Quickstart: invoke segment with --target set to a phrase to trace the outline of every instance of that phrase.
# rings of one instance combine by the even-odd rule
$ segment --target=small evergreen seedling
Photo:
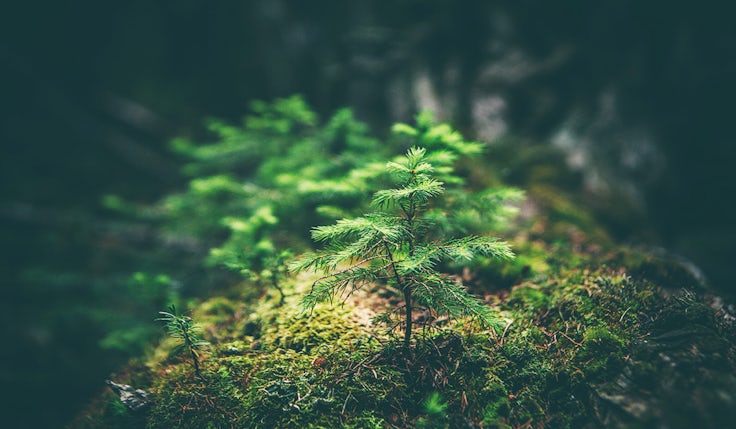
[[[404,348],[410,350],[413,319],[412,313],[415,308],[423,308],[438,316],[445,315],[451,317],[469,316],[484,324],[491,324],[491,315],[487,306],[467,293],[458,279],[438,271],[437,266],[442,260],[469,261],[481,255],[507,259],[514,257],[507,243],[486,237],[472,236],[443,240],[429,238],[436,236],[428,211],[433,200],[442,195],[444,188],[443,183],[434,177],[434,168],[427,160],[426,149],[414,147],[403,157],[386,165],[396,180],[397,187],[376,192],[373,198],[374,212],[354,219],[342,219],[333,225],[314,228],[312,238],[327,245],[322,251],[306,255],[293,266],[297,270],[314,270],[325,275],[315,281],[310,292],[303,297],[303,307],[313,309],[317,303],[329,301],[336,295],[344,298],[365,285],[385,281],[403,294],[403,306],[378,316],[380,321],[391,323],[393,314],[403,312]]]
[[[189,355],[196,374],[199,378],[203,378],[200,369],[198,352],[202,351],[209,343],[199,336],[199,329],[194,323],[191,317],[176,314],[176,310],[174,306],[170,306],[169,312],[158,312],[162,316],[156,320],[165,322],[167,331],[171,337],[178,339],[181,343],[175,348],[174,353],[184,352]]]

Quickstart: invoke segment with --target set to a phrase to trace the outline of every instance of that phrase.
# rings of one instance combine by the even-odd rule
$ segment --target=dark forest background
[[[136,269],[131,257],[105,241],[119,225],[99,201],[107,193],[146,203],[184,185],[177,159],[166,150],[172,136],[203,137],[206,116],[237,122],[251,101],[300,94],[324,117],[346,105],[381,135],[394,120],[407,120],[421,108],[431,108],[469,135],[489,140],[511,135],[518,146],[553,145],[582,178],[581,197],[610,201],[596,212],[622,242],[658,247],[697,266],[711,287],[729,298],[736,292],[732,267],[736,230],[733,209],[736,187],[733,101],[736,97],[736,29],[728,2],[600,1],[350,1],[222,0],[217,2],[153,0],[102,2],[82,0],[74,2],[16,2],[0,12],[0,143],[0,255],[3,415],[37,427],[56,427],[73,416],[86,398],[103,388],[100,381],[131,354],[98,346],[107,329],[88,314],[91,310],[116,315],[115,292],[109,274]],[[139,229],[138,245],[151,245]],[[630,207],[626,217],[611,208]]]

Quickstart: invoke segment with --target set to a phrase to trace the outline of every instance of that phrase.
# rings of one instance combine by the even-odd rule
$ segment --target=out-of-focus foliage
[[[433,166],[436,178],[446,184],[444,192],[438,203],[429,209],[426,216],[432,220],[435,230],[448,236],[456,236],[464,234],[480,234],[502,230],[506,227],[508,222],[517,212],[516,208],[508,203],[521,201],[524,192],[515,188],[504,186],[490,186],[485,177],[472,184],[467,183],[471,169],[468,165],[475,161],[485,148],[480,142],[466,141],[460,133],[445,123],[437,124],[429,111],[424,111],[417,116],[415,126],[397,122],[392,128],[393,133],[402,137],[411,145],[427,148],[426,161]]]
[[[317,218],[330,217],[331,212],[350,210],[360,203],[380,170],[374,163],[388,152],[388,148],[367,135],[367,127],[355,119],[349,110],[340,110],[323,125],[319,124],[316,115],[299,96],[293,96],[270,103],[258,102],[252,104],[252,112],[238,128],[212,119],[207,126],[217,140],[212,143],[201,145],[182,139],[174,140],[172,149],[189,159],[184,172],[191,177],[188,189],[163,199],[156,209],[166,230],[191,235],[211,248],[207,261],[209,266],[224,265],[231,269],[259,271],[264,268],[264,262],[286,247],[302,247],[305,232]]]
[[[396,154],[413,144],[427,148],[426,160],[434,166],[437,178],[447,184],[447,192],[426,214],[437,234],[453,237],[463,234],[483,234],[502,226],[515,211],[508,203],[522,198],[521,192],[511,188],[488,189],[484,183],[474,183],[480,189],[474,193],[468,183],[469,170],[460,164],[483,151],[483,144],[467,141],[447,124],[436,124],[429,111],[418,115],[415,124],[396,123],[387,143],[370,136],[366,125],[355,119],[350,110],[340,109],[323,123],[300,96],[294,96],[269,102],[255,102],[240,126],[229,125],[217,120],[208,120],[208,127],[214,139],[210,143],[198,144],[186,139],[175,139],[171,148],[187,160],[183,172],[191,178],[185,190],[165,197],[153,207],[133,208],[113,196],[106,198],[107,206],[154,220],[165,234],[188,237],[209,253],[204,259],[205,268],[223,266],[263,285],[269,284],[277,287],[285,267],[283,252],[289,249],[302,250],[309,246],[307,232],[313,225],[363,213],[371,194],[388,183],[384,175],[386,160],[401,160]]]

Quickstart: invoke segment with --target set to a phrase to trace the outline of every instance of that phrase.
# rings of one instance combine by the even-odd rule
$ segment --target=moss
[[[287,348],[308,353],[321,346],[336,348],[349,346],[353,342],[364,339],[371,334],[366,322],[356,313],[354,305],[346,303],[339,306],[319,305],[311,312],[304,312],[297,304],[292,302],[280,307],[261,312],[259,322],[264,328],[261,333],[261,342],[271,348]]]
[[[360,316],[351,303],[339,307],[319,306],[310,314],[299,311],[298,303],[292,298],[279,308],[268,301],[261,301],[252,306],[223,298],[216,298],[203,302],[192,314],[210,335],[213,345],[202,363],[204,379],[197,379],[188,365],[167,355],[172,346],[165,341],[147,364],[158,372],[157,381],[151,388],[157,397],[149,418],[149,427],[379,427],[405,395],[404,376],[391,365],[379,365],[363,368],[355,364],[376,355],[378,343],[372,339],[364,316]],[[218,329],[222,323],[228,324],[225,335]],[[350,367],[355,367],[352,372],[344,373]]]
[[[550,302],[549,296],[542,291],[541,291],[539,287],[533,284],[521,284],[513,288],[509,297],[507,304],[510,307],[523,309],[532,313],[545,311],[548,307]]]
[[[312,314],[302,313],[292,298],[279,308],[268,302],[251,305],[224,301],[204,302],[194,313],[212,327],[231,319],[239,338],[217,340],[203,362],[204,381],[194,377],[190,366],[175,359],[152,360],[147,367],[154,369],[151,388],[157,400],[145,420],[148,427],[341,427],[364,428],[389,427],[455,427],[467,425],[502,428],[523,426],[573,428],[600,424],[599,414],[606,405],[595,399],[594,389],[619,383],[620,374],[625,372],[643,388],[660,389],[662,367],[651,363],[657,355],[639,353],[636,362],[624,358],[635,351],[623,338],[637,341],[648,332],[672,331],[694,325],[702,326],[699,337],[685,336],[703,355],[716,353],[724,363],[731,343],[718,335],[712,310],[693,296],[672,297],[670,307],[663,307],[663,298],[650,282],[632,279],[623,271],[604,268],[559,269],[532,283],[520,284],[498,300],[513,321],[504,334],[477,330],[461,335],[452,323],[442,330],[429,330],[422,336],[410,363],[405,360],[399,344],[377,334],[355,304],[317,307]],[[120,428],[134,420],[108,402],[95,422]],[[445,415],[429,415],[425,406],[428,392],[436,392],[447,406]],[[662,337],[661,341],[682,341],[677,338]]]
[[[506,422],[508,418],[510,410],[509,395],[502,380],[492,373],[486,374],[486,382],[481,393],[484,405],[482,409],[482,420],[484,427],[491,427],[502,428],[506,426]]]
[[[605,379],[612,379],[623,367],[624,346],[625,344],[623,340],[606,329],[598,327],[589,329],[585,332],[583,345],[575,356],[576,363],[580,365],[585,374],[586,378],[592,382],[596,382]]]
[[[483,265],[476,275],[478,287],[510,323],[500,333],[458,321],[425,327],[409,360],[393,337],[370,323],[372,305],[390,305],[391,293],[379,298],[355,297],[341,306],[318,305],[312,313],[301,312],[297,297],[312,284],[310,278],[298,278],[285,285],[289,294],[284,305],[278,306],[275,298],[212,298],[197,305],[192,314],[213,346],[202,358],[204,381],[194,377],[191,365],[168,354],[174,345],[164,339],[143,365],[133,366],[123,381],[154,392],[156,400],[147,414],[135,415],[125,411],[108,392],[100,397],[79,427],[174,427],[311,428],[334,427],[363,428],[427,427],[542,428],[669,426],[691,414],[714,416],[712,422],[726,422],[736,395],[736,380],[732,380],[736,359],[733,324],[697,293],[664,289],[660,277],[630,269],[648,261],[641,251],[620,248],[613,252],[593,251],[586,245],[588,237],[558,236],[559,242],[538,239],[547,231],[519,233],[520,249],[531,249],[524,263],[495,278]],[[432,391],[448,406],[442,414],[429,413],[424,404]]]
[[[181,365],[166,368],[164,377],[154,386],[155,398],[154,405],[151,410],[147,426],[151,428],[179,427],[186,428],[227,427],[231,425],[238,425],[240,421],[239,417],[242,413],[242,405],[238,399],[243,395],[239,390],[237,384],[225,380],[214,378],[212,374],[206,374],[206,381],[193,377],[190,368]]]
[[[165,369],[165,381],[156,387],[157,401],[150,417],[157,423],[151,427],[254,427],[374,427],[382,421],[382,416],[369,413],[380,402],[392,397],[389,391],[401,385],[392,374],[381,371],[368,373],[371,378],[379,377],[386,382],[380,391],[373,380],[373,396],[353,383],[358,380],[343,377],[340,372],[348,362],[331,362],[314,359],[309,356],[290,349],[276,349],[269,353],[249,353],[243,356],[228,356],[217,359],[217,366],[210,365],[204,381],[192,378],[190,371],[181,365]]]
[[[203,323],[212,324],[218,324],[224,322],[232,321],[232,320],[238,311],[242,311],[243,304],[224,297],[213,297],[203,302],[197,306],[195,317]]]

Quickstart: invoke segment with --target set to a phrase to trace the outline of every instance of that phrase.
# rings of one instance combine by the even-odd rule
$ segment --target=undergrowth
[[[708,416],[707,424],[733,421],[735,343],[733,318],[715,310],[703,296],[680,288],[696,284],[680,271],[667,269],[643,252],[615,246],[605,232],[566,195],[544,185],[529,183],[527,202],[519,203],[520,192],[503,186],[495,172],[481,175],[466,164],[453,175],[457,157],[446,149],[467,143],[447,125],[436,125],[428,115],[419,116],[414,127],[401,124],[393,128],[394,146],[380,146],[348,111],[340,111],[322,127],[300,98],[288,98],[271,105],[258,103],[242,129],[215,122],[210,126],[220,140],[211,146],[179,141],[176,149],[193,159],[186,169],[193,177],[187,190],[163,199],[152,213],[170,231],[185,231],[211,248],[202,267],[223,266],[241,275],[221,296],[189,300],[192,319],[211,346],[198,354],[197,366],[171,356],[177,343],[169,338],[112,377],[117,381],[147,390],[153,397],[148,406],[134,412],[125,408],[111,391],[99,396],[71,427],[292,428],[530,428],[687,427],[700,423],[691,416]],[[383,310],[402,308],[401,284],[377,277],[334,305],[317,299],[305,312],[299,302],[318,278],[303,274],[290,277],[284,268],[289,249],[297,254],[307,247],[307,228],[366,212],[365,198],[388,184],[381,177],[386,158],[403,149],[407,139],[436,145],[443,166],[437,172],[449,188],[427,221],[438,228],[427,233],[434,238],[503,233],[519,256],[511,262],[480,258],[469,266],[439,260],[434,266],[450,278],[460,279],[477,299],[472,302],[493,312],[501,323],[494,329],[467,317],[445,318],[443,312],[417,311],[407,314],[417,324],[411,356],[405,353],[407,339],[370,321]],[[513,224],[508,220],[514,211],[522,211],[522,218]],[[688,391],[704,400],[688,401]],[[551,165],[540,166],[548,178]]]
[[[312,315],[289,312],[299,308],[294,296],[279,307],[277,298],[256,304],[229,321],[242,330],[213,342],[212,350],[202,360],[203,379],[197,378],[190,364],[173,361],[151,363],[152,381],[144,387],[155,392],[155,401],[144,413],[147,427],[232,427],[255,428],[278,427],[439,427],[558,427],[563,428],[594,427],[605,420],[601,410],[600,387],[616,381],[625,371],[639,371],[644,378],[656,369],[629,362],[638,341],[645,339],[660,318],[675,318],[659,298],[659,289],[644,279],[633,279],[620,270],[603,268],[571,270],[520,284],[498,302],[498,308],[508,322],[504,332],[485,331],[461,322],[422,332],[411,362],[403,357],[401,341],[356,319],[354,303],[348,302],[342,307],[318,306]],[[130,422],[132,412],[108,407],[98,411],[121,428]],[[697,306],[692,303],[682,317],[705,318],[692,313]],[[722,349],[728,345],[720,344],[710,346]],[[308,279],[298,287],[308,287]],[[206,301],[200,308],[211,307]],[[231,308],[242,306],[234,301]]]

